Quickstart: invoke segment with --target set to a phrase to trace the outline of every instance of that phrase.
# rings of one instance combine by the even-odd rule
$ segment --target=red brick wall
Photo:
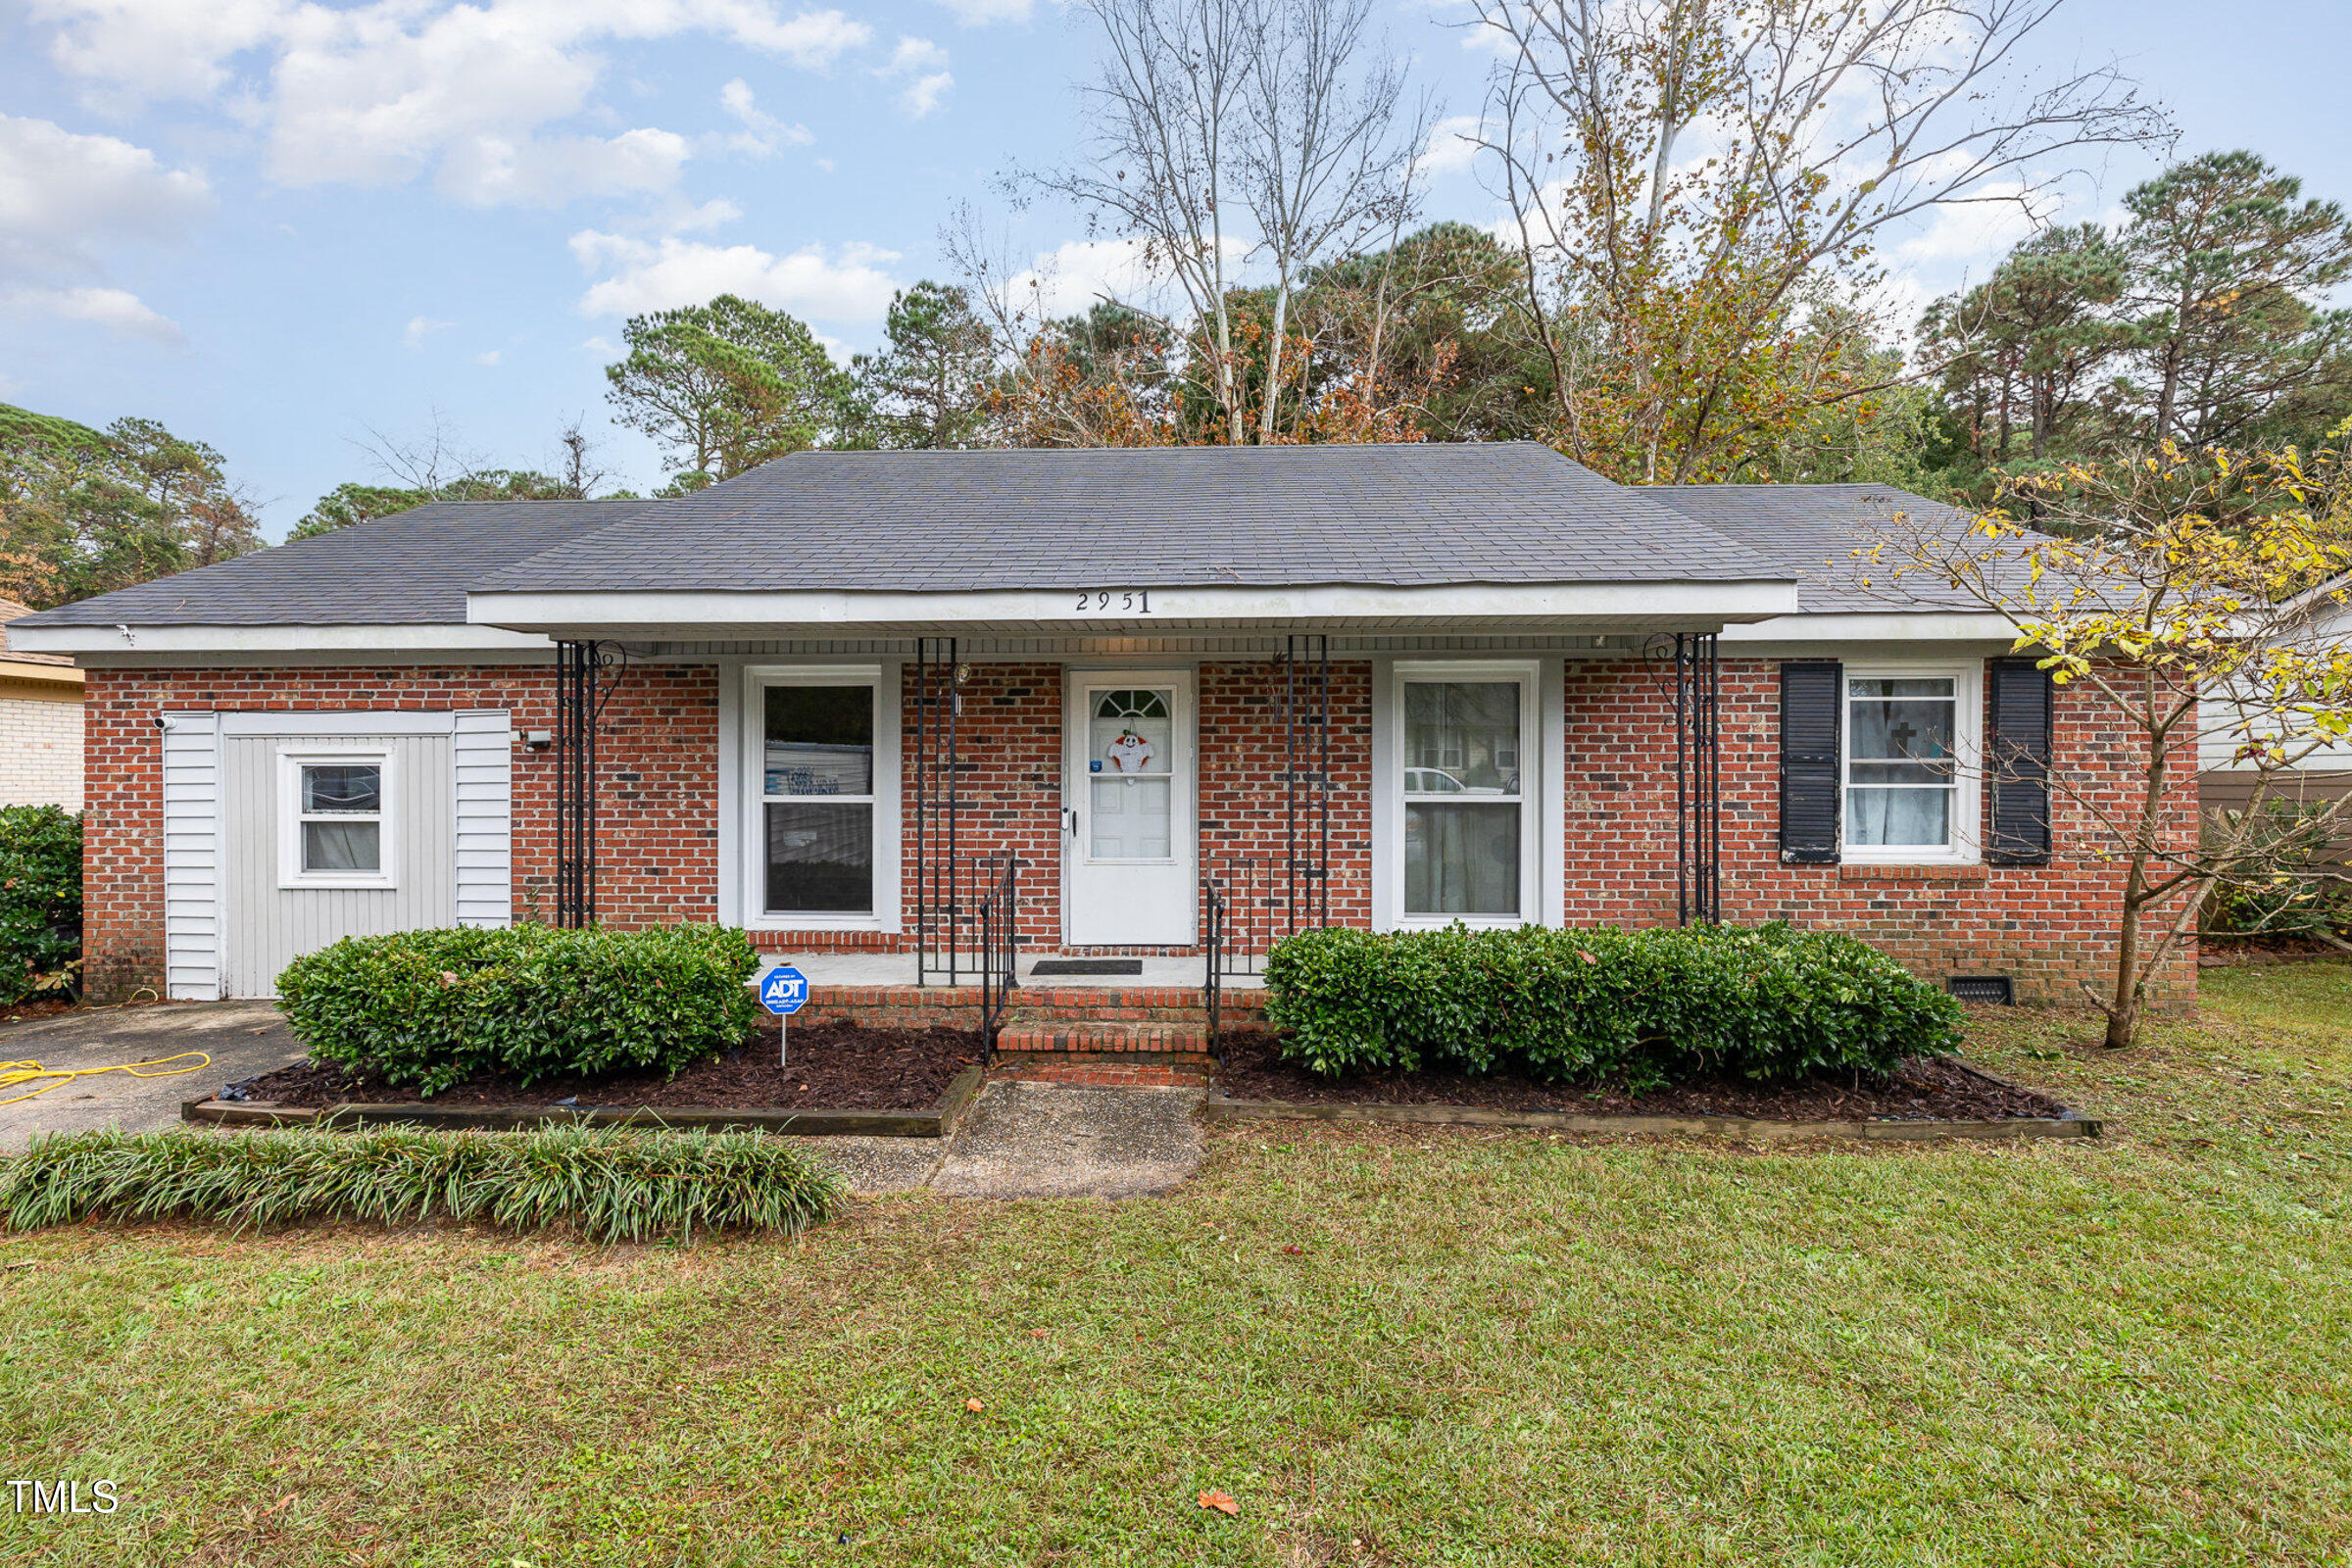
[[[1725,662],[1724,808],[1726,910],[1738,920],[1786,919],[1851,930],[1931,975],[1977,969],[2015,973],[2027,998],[2063,999],[2113,951],[2106,927],[2122,872],[2094,858],[2099,842],[2084,808],[2054,791],[2055,860],[2050,866],[1918,869],[1782,865],[1778,853],[1777,663],[1732,659]],[[108,996],[161,981],[163,917],[159,710],[170,710],[509,708],[518,729],[554,725],[552,671],[546,666],[91,671],[87,704],[86,949],[94,990]],[[618,925],[714,916],[717,893],[717,673],[711,666],[632,666],[605,711],[600,827],[600,913]],[[1646,670],[1632,662],[1569,662],[1566,671],[1566,885],[1569,921],[1654,924],[1674,919],[1671,711]],[[1023,858],[1022,941],[1033,948],[1059,945],[1063,671],[1057,662],[972,665],[960,726],[960,856],[1013,848]],[[1237,853],[1278,861],[1284,838],[1280,665],[1258,661],[1204,663],[1199,686],[1200,851],[1212,870]],[[1357,660],[1333,665],[1333,918],[1355,925],[1370,921],[1371,664]],[[553,758],[514,752],[516,913],[552,912]],[[2130,741],[2080,689],[2060,689],[2055,728],[2057,758],[2082,784],[2120,799],[2129,786]],[[761,932],[771,944],[899,949],[913,943],[913,740],[911,711],[904,739],[906,934]],[[2166,975],[2166,1001],[2193,996],[2193,953]],[[2194,802],[2184,796],[2174,809],[2174,830],[2194,834]]]
[[[1741,922],[1777,920],[1851,931],[1931,978],[1964,972],[2011,973],[2022,1001],[2079,1001],[2078,977],[2101,975],[2114,955],[2112,927],[2124,871],[2098,855],[2107,844],[2086,805],[2052,786],[2053,857],[2046,866],[1918,867],[1784,864],[1778,847],[1779,698],[1776,661],[1726,659],[1723,667],[1723,889],[1727,915]],[[1570,923],[1661,924],[1676,918],[1672,714],[1663,695],[1638,663],[1570,662],[1566,670],[1567,917]],[[2130,737],[2087,690],[2058,687],[2053,716],[2053,763],[2081,794],[2121,804],[2132,788]],[[2161,1001],[2177,1004],[2194,1000],[2194,947],[2171,963],[2160,986]],[[2170,807],[2174,842],[2192,842],[2197,828],[2194,796],[2184,791]]]
[[[1277,874],[1289,842],[1285,785],[1284,671],[1278,661],[1204,664],[1200,675],[1200,803],[1203,865],[1212,873],[1235,874],[1229,862],[1236,858],[1253,860],[1269,875]],[[1366,926],[1371,923],[1371,774],[1372,664],[1343,661],[1331,664],[1329,769],[1333,783],[1330,822],[1330,915],[1337,924]],[[1302,792],[1297,831],[1300,853],[1310,855],[1316,828],[1308,791]],[[1301,725],[1298,735],[1300,770],[1310,773],[1322,763],[1312,725]],[[1298,698],[1302,714],[1313,706],[1303,690]]]
[[[257,669],[90,670],[86,687],[85,953],[91,990],[106,997],[160,983],[163,969],[163,885],[160,711],[182,710],[508,709],[514,728],[552,728],[555,716],[553,670],[545,665]],[[716,910],[716,676],[710,667],[640,665],[626,668],[605,711],[601,747],[599,915],[619,926],[714,917]],[[553,915],[554,757],[517,748],[514,752],[515,913]]]

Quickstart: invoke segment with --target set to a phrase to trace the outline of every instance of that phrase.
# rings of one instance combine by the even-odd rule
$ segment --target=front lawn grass
[[[2352,969],[2208,971],[2204,1019],[2161,1026],[2142,1053],[2101,1055],[2086,1018],[1984,1009],[1972,1015],[1974,1056],[2109,1121],[2102,1142],[1756,1152],[1706,1145],[1279,1125],[1215,1136],[1204,1172],[1168,1200],[996,1205],[924,1197],[876,1200],[801,1242],[613,1250],[482,1232],[298,1230],[256,1239],[179,1225],[45,1232],[0,1245],[0,1477],[116,1478],[125,1502],[111,1520],[0,1515],[0,1561],[477,1564],[862,1563],[2344,1563],[2352,1529]],[[1235,1517],[1198,1505],[1212,1488],[1239,1500]]]

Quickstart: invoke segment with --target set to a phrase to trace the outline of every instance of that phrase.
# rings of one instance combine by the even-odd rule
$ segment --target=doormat
[[[1142,972],[1142,958],[1051,958],[1037,960],[1031,972],[1036,976],[1140,976]]]

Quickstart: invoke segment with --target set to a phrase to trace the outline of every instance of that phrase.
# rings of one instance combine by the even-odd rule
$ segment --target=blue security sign
[[[770,1012],[782,1015],[791,1015],[802,1009],[808,998],[809,986],[805,974],[792,965],[782,964],[766,972],[760,985],[760,1001]]]

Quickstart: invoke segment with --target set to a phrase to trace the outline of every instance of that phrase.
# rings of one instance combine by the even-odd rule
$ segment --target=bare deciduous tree
[[[1368,39],[1369,0],[1087,0],[1102,48],[1100,74],[1085,89],[1085,160],[1074,168],[1026,175],[1026,188],[1076,203],[1099,230],[1135,245],[1141,271],[1178,287],[1190,324],[1161,320],[1176,343],[1194,332],[1225,440],[1271,439],[1293,297],[1309,270],[1374,232],[1398,225],[1411,201],[1408,172],[1420,150],[1424,116],[1402,115],[1404,74]],[[1252,416],[1245,349],[1232,301],[1242,265],[1259,256],[1271,268],[1273,300],[1262,404]],[[1112,302],[1132,311],[1147,305],[1133,299]]]

